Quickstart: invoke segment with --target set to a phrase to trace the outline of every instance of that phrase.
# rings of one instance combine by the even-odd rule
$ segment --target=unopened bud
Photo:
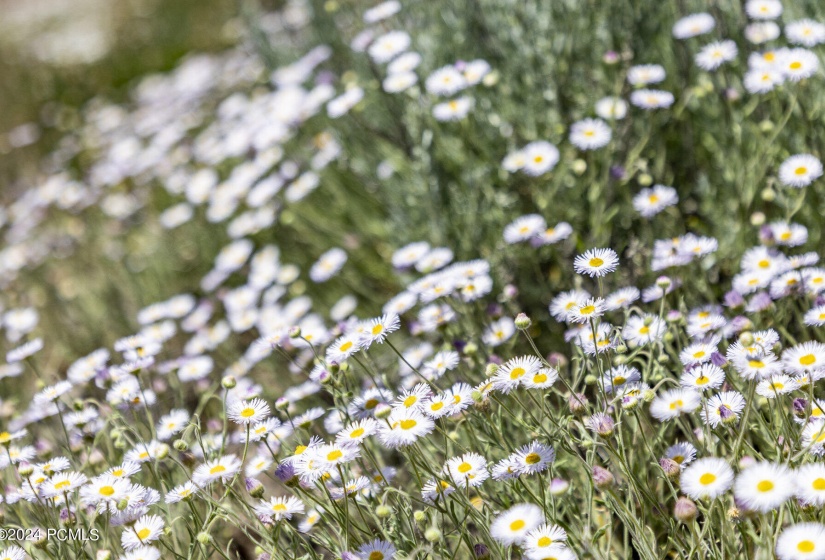
[[[487,560],[491,558],[489,550],[487,546],[481,543],[479,543],[474,545],[473,549],[474,553],[476,559],[481,560]]]
[[[526,330],[532,325],[532,321],[527,315],[523,313],[519,313],[515,319],[515,325],[518,329],[522,330]]]
[[[570,412],[575,415],[580,415],[585,413],[587,407],[588,401],[586,396],[580,392],[576,394],[572,394],[568,399],[568,404]]]
[[[421,510],[417,510],[413,512],[413,517],[416,522],[417,523],[421,523],[425,521],[427,517],[425,512]]]
[[[236,380],[234,376],[227,376],[222,379],[222,387],[228,390],[233,389],[237,384]]]
[[[279,397],[275,402],[274,405],[276,409],[277,410],[282,411],[286,410],[289,406],[291,402],[287,399],[283,397]]]
[[[384,518],[389,517],[392,513],[392,508],[386,505],[382,504],[375,507],[375,512],[376,516],[380,518]]]
[[[594,466],[592,469],[592,476],[594,485],[599,489],[605,489],[613,485],[615,481],[614,477],[611,472],[604,468],[599,466]]]
[[[245,486],[248,493],[254,498],[261,498],[264,494],[265,489],[262,483],[258,479],[250,477],[245,479]]]
[[[98,550],[95,556],[95,560],[112,560],[113,556],[110,550]]]
[[[672,459],[668,458],[662,458],[659,460],[659,464],[662,469],[667,477],[672,480],[678,479],[680,475],[681,471],[681,466],[677,462]]]
[[[429,542],[436,542],[442,539],[442,534],[440,530],[436,527],[430,527],[425,531],[424,535],[425,539]]]
[[[210,543],[212,539],[211,535],[209,533],[205,532],[202,532],[198,533],[196,538],[199,543],[205,545]]]
[[[496,373],[499,368],[499,365],[494,363],[489,363],[486,365],[485,372],[485,376],[488,377],[492,377]]]
[[[682,523],[689,523],[696,519],[698,515],[698,510],[695,503],[687,497],[679,497],[674,507],[674,517]]]
[[[392,412],[391,406],[386,403],[380,403],[374,408],[374,413],[375,417],[382,420],[388,418]]]
[[[18,470],[18,472],[22,478],[27,478],[32,475],[34,471],[34,467],[29,463],[21,464]]]

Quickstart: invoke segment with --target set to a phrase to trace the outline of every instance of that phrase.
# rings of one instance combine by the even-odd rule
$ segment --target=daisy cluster
[[[822,141],[810,125],[824,108],[809,94],[818,84],[825,25],[776,0],[747,0],[741,9],[663,16],[657,40],[674,51],[607,51],[586,95],[560,95],[549,85],[507,73],[500,51],[521,40],[488,28],[486,16],[515,24],[500,2],[483,0],[471,23],[490,35],[488,50],[458,34],[435,37],[415,27],[413,13],[435,9],[391,0],[355,9],[330,2],[310,19],[295,15],[308,7],[293,1],[224,53],[189,56],[170,73],[146,77],[133,88],[128,104],[95,99],[82,109],[81,125],[56,143],[35,183],[1,209],[0,276],[5,361],[0,366],[0,522],[13,529],[97,529],[100,540],[20,540],[0,550],[0,559],[81,558],[136,560],[215,558],[383,560],[408,558],[557,560],[661,557],[825,559],[825,341],[825,268],[821,268]],[[748,164],[719,171],[714,157],[728,140],[750,154]],[[303,51],[279,66],[273,48],[283,31],[295,32]],[[691,174],[669,164],[673,129],[694,139],[682,144]],[[726,123],[722,140],[696,129],[691,113]],[[554,49],[574,49],[565,41],[530,45],[533,63]],[[543,29],[549,19],[513,6],[524,27]],[[559,119],[517,112],[539,97]],[[103,302],[102,328],[82,319]],[[446,7],[433,25],[454,24]]]

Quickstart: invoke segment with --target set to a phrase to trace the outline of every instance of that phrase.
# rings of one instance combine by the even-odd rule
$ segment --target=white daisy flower
[[[726,492],[734,482],[734,473],[729,464],[723,459],[715,457],[707,457],[697,460],[683,469],[680,478],[680,487],[683,492],[692,499],[717,498]]]
[[[496,517],[493,521],[490,528],[490,533],[495,540],[507,546],[521,542],[529,532],[536,528],[544,522],[544,517],[541,508],[533,504],[518,504],[503,512]]]
[[[672,29],[673,36],[678,39],[685,39],[708,33],[715,27],[715,20],[709,13],[700,13],[692,14],[682,18],[675,23]]]
[[[576,273],[593,277],[602,277],[616,270],[618,266],[619,261],[617,253],[613,249],[607,248],[600,248],[598,249],[589,249],[583,254],[577,256],[574,260],[574,269]]]
[[[445,465],[443,470],[444,474],[448,476],[457,487],[462,488],[479,486],[489,477],[489,473],[486,467],[486,459],[482,456],[476,453],[467,453],[465,454],[448,460]]]
[[[658,184],[649,189],[642,189],[633,199],[633,205],[636,210],[642,217],[649,218],[659,213],[667,207],[675,205],[678,201],[678,196],[675,189],[671,187]]]
[[[696,64],[704,70],[709,71],[715,70],[725,63],[734,60],[738,54],[738,50],[734,41],[730,40],[725,40],[712,43],[704,47],[696,56]]]
[[[665,392],[655,398],[651,403],[650,408],[650,412],[652,416],[661,422],[675,418],[683,413],[689,413],[697,409],[701,404],[701,399],[698,393],[692,390],[680,389],[674,389]]]
[[[129,551],[159,539],[163,535],[164,521],[160,516],[154,515],[144,515],[138,519],[132,527],[125,528],[121,538],[121,544],[124,550]]]
[[[808,154],[798,154],[786,159],[781,165],[778,173],[779,179],[783,184],[797,188],[801,188],[809,185],[823,175],[823,166],[819,159],[812,155]]]
[[[745,11],[748,16],[753,19],[765,20],[768,19],[776,19],[782,14],[783,10],[782,3],[778,0],[749,0],[745,5]]]
[[[791,525],[784,529],[777,539],[775,550],[778,560],[820,560],[825,559],[825,525],[813,522],[806,522]]]
[[[785,27],[785,35],[790,43],[802,45],[809,48],[825,42],[825,24],[809,19],[804,19],[788,23]]]
[[[737,420],[744,409],[746,404],[744,397],[739,393],[735,391],[724,391],[709,398],[707,402],[701,407],[700,414],[704,422],[714,428],[724,423],[731,423]]]
[[[572,124],[570,131],[570,141],[573,145],[582,150],[591,150],[603,147],[609,143],[612,137],[612,131],[606,122],[600,119],[585,119]]]

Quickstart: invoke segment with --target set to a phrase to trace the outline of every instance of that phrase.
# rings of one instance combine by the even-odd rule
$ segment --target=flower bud
[[[284,411],[288,408],[290,404],[289,400],[283,397],[279,397],[275,402],[274,405],[276,409],[280,411]]]
[[[571,395],[568,399],[568,404],[570,412],[575,415],[580,415],[585,413],[587,408],[588,401],[586,396],[581,393]]]
[[[263,485],[259,480],[255,478],[250,477],[245,479],[245,486],[248,493],[254,498],[261,498],[264,494],[265,489]]]
[[[594,485],[599,489],[606,489],[613,485],[615,481],[614,477],[611,472],[604,468],[599,466],[594,466],[592,469],[592,476]]]
[[[516,327],[521,330],[525,330],[529,328],[532,324],[531,319],[527,315],[523,313],[519,313],[516,317],[514,322]]]
[[[167,444],[162,444],[157,448],[156,459],[158,461],[162,460],[169,456],[170,449]]]
[[[379,504],[375,509],[375,515],[380,518],[384,518],[389,517],[392,513],[392,508],[383,504]]]
[[[442,534],[440,530],[436,527],[430,527],[425,531],[424,535],[425,539],[429,542],[436,542],[442,539]]]
[[[573,161],[571,167],[572,171],[577,175],[582,175],[587,169],[587,162],[582,159],[577,159]]]
[[[378,419],[382,420],[388,418],[392,412],[391,406],[386,403],[379,403],[374,410],[374,416]]]
[[[199,543],[205,545],[210,543],[212,539],[212,538],[209,533],[205,532],[201,532],[197,534],[196,538]]]
[[[478,350],[478,346],[475,342],[470,342],[465,345],[463,352],[466,355],[471,356],[477,354]]]
[[[20,465],[18,472],[22,478],[27,478],[32,475],[34,471],[34,467],[29,463],[25,463]]]
[[[679,497],[674,507],[674,517],[682,523],[689,523],[696,519],[698,515],[698,510],[695,503],[687,497]]]
[[[474,551],[475,558],[479,560],[487,560],[491,558],[489,550],[487,546],[481,543],[479,543],[474,545],[473,549]]]
[[[568,365],[568,361],[567,357],[563,354],[557,352],[553,352],[547,356],[547,362],[553,367],[557,369],[562,369]]]
[[[662,458],[659,460],[659,464],[662,469],[667,477],[672,480],[678,479],[681,473],[681,466],[677,462],[672,459],[668,458]]]
[[[223,388],[228,390],[233,389],[236,385],[237,384],[236,380],[234,376],[227,376],[222,379],[222,386]]]
[[[653,180],[652,176],[647,173],[643,173],[639,175],[638,180],[639,184],[643,187],[647,187],[651,185],[653,181]]]
[[[110,550],[98,550],[96,553],[95,560],[112,560],[113,556]]]
[[[425,521],[427,517],[425,512],[421,510],[417,510],[413,512],[413,517],[416,522],[417,523],[421,523]]]
[[[292,326],[288,331],[288,335],[290,339],[296,339],[301,337],[301,328],[298,326]]]
[[[499,368],[499,365],[494,363],[489,363],[486,365],[485,372],[485,376],[488,377],[492,377],[496,373]]]

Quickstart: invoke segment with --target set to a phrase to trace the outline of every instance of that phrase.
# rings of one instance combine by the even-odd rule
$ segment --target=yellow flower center
[[[54,488],[57,489],[62,489],[67,487],[71,484],[69,480],[63,480],[55,484]]]
[[[110,496],[114,494],[115,493],[115,489],[111,486],[104,486],[99,489],[99,493],[105,496]]]
[[[644,326],[639,329],[640,334],[647,334],[651,331],[650,330],[648,326]]]
[[[825,479],[821,478],[818,478],[813,481],[812,486],[815,490],[819,490],[820,491],[825,490]]]
[[[248,408],[245,408],[241,411],[240,416],[244,418],[249,418],[255,415],[255,409],[251,407],[246,407]]]
[[[432,411],[437,411],[443,408],[444,404],[441,400],[436,402],[432,403],[430,407]]]
[[[518,531],[524,528],[526,524],[524,520],[518,519],[520,520],[513,521],[510,525],[510,530],[514,531]]]
[[[594,257],[589,260],[589,265],[592,267],[599,267],[603,265],[604,263],[603,259],[596,257]]]
[[[711,473],[704,473],[699,479],[699,483],[703,485],[709,485],[713,483],[717,479],[716,475],[715,475]]]
[[[525,456],[524,460],[526,464],[532,465],[537,463],[541,461],[541,456],[537,453],[533,452]]]
[[[543,383],[547,381],[547,377],[544,373],[539,373],[534,376],[533,381],[534,383],[538,384]]]
[[[345,341],[340,347],[340,350],[345,352],[346,351],[347,351],[353,347],[353,342],[349,341]]]
[[[210,469],[209,473],[214,475],[215,474],[220,473],[226,471],[226,467],[222,465],[218,464],[219,465],[216,465]]]
[[[764,260],[760,260],[757,264],[760,268],[768,268],[770,265],[770,261],[766,259],[762,259]]]
[[[405,419],[407,420],[402,420],[400,423],[400,427],[404,430],[409,430],[413,428],[417,425],[416,421],[412,419]]]
[[[705,356],[706,354],[706,352],[702,350],[695,352],[693,355],[694,358],[701,358]]]
[[[793,61],[795,62],[790,63],[789,67],[793,70],[797,70],[801,68],[802,67],[802,63],[798,61]]]
[[[677,400],[672,402],[669,407],[671,410],[675,410],[683,407],[684,403],[681,399],[677,399]]]
[[[510,378],[513,379],[517,379],[524,375],[526,372],[525,368],[520,367],[516,367],[511,370],[510,374]]]
[[[804,540],[797,543],[797,548],[800,552],[805,553],[809,553],[814,551],[815,545],[813,541],[808,540]]]
[[[765,366],[764,362],[763,362],[759,360],[750,360],[749,362],[749,366],[753,368],[764,368]]]
[[[377,335],[381,333],[384,329],[383,325],[379,324],[375,324],[377,325],[373,326],[371,331],[373,335]]]
[[[624,384],[627,381],[625,377],[621,376],[617,376],[613,378],[613,385],[616,386]]]
[[[583,315],[587,315],[591,314],[595,312],[595,306],[591,305],[586,305],[588,306],[585,306],[580,309],[580,313]]]
[[[286,511],[287,509],[286,505],[282,503],[277,503],[272,506],[272,510],[275,512],[279,512]]]
[[[359,427],[354,430],[350,433],[350,437],[354,439],[359,437],[363,435],[365,431],[364,428]]]
[[[473,469],[472,468],[472,464],[471,466],[468,462],[462,462],[457,468],[458,471],[463,474],[468,472]]]
[[[703,375],[699,377],[695,381],[697,385],[703,385],[707,384],[710,380],[709,378]]]
[[[814,355],[812,354],[808,354],[803,356],[799,359],[800,364],[807,366],[811,365],[811,364],[815,363],[816,359]]]
[[[380,402],[376,399],[370,399],[365,402],[365,409],[370,410],[374,409],[379,403]]]
[[[330,461],[334,461],[340,459],[343,455],[342,451],[336,449],[331,452],[327,455],[327,460]]]
[[[537,542],[538,547],[546,547],[552,544],[553,540],[546,536],[542,536]]]
[[[409,395],[411,396],[406,397],[403,402],[404,406],[408,408],[415,404],[417,402],[418,398],[414,395]]]
[[[146,528],[144,528],[137,532],[137,534],[138,538],[142,541],[147,538],[150,534],[150,529]]]
[[[371,552],[368,558],[368,560],[384,560],[384,555],[382,552],[378,551],[375,551]]]
[[[762,480],[764,481],[760,481],[757,485],[757,490],[761,492],[767,492],[771,491],[774,487],[774,483],[772,481],[768,480]]]

